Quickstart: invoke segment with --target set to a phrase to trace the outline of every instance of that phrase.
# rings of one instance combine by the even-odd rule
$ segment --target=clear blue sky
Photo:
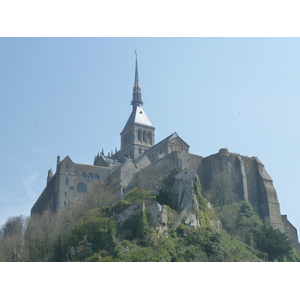
[[[57,154],[64,158],[67,154],[76,163],[92,164],[94,156],[104,148],[106,153],[120,146],[120,133],[131,112],[130,104],[134,77],[135,48],[138,52],[139,73],[145,112],[156,129],[156,143],[175,131],[190,145],[190,152],[203,156],[217,153],[220,148],[228,148],[230,152],[259,157],[272,178],[277,192],[282,214],[286,214],[295,227],[300,231],[300,200],[299,179],[300,162],[297,154],[299,149],[300,43],[300,38],[0,38],[0,97],[1,101],[0,122],[1,139],[0,224],[4,223],[8,216],[29,215],[30,209],[45,187],[48,168],[55,170]]]

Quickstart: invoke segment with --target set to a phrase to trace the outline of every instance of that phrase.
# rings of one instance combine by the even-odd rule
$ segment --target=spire
[[[139,83],[138,72],[137,52],[136,50],[135,50],[136,59],[135,70],[135,77],[133,89],[133,97],[131,103],[131,104],[133,107],[133,108],[137,106],[142,106],[143,104],[143,102],[141,98],[141,87]]]

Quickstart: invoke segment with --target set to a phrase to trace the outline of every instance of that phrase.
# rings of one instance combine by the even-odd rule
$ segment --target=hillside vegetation
[[[104,262],[213,262],[264,261],[300,261],[300,254],[293,249],[291,242],[285,234],[265,224],[253,210],[249,202],[241,201],[227,205],[213,206],[214,200],[203,198],[199,178],[194,188],[197,199],[199,210],[193,211],[199,221],[200,226],[191,226],[185,214],[176,208],[171,188],[176,171],[171,172],[164,182],[160,191],[156,196],[142,189],[135,188],[127,193],[120,202],[113,204],[113,198],[108,188],[100,183],[90,195],[84,204],[75,206],[68,210],[62,210],[54,214],[48,211],[40,215],[35,215],[26,218],[21,216],[10,217],[0,229],[0,261],[39,261],[43,262],[58,261]],[[120,223],[114,216],[132,203],[145,203],[155,201],[165,206],[168,217],[168,223],[163,227],[153,226],[151,215],[143,211],[127,219],[124,223]]]

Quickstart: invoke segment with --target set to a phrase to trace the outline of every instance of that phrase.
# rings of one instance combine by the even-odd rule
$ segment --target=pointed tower
[[[132,107],[132,111],[130,116],[122,132],[120,133],[121,137],[121,151],[123,155],[130,158],[135,159],[141,155],[145,151],[151,147],[155,144],[154,133],[155,129],[149,120],[142,107],[143,106],[143,102],[141,98],[141,87],[139,83],[138,73],[138,69],[137,54],[135,50],[136,55],[135,72],[135,77],[132,96],[133,96],[131,103]]]

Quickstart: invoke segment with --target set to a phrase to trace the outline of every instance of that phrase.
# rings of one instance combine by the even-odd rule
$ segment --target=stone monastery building
[[[112,187],[116,202],[120,200],[125,192],[136,186],[146,189],[153,190],[153,183],[162,173],[166,174],[174,168],[184,170],[176,176],[177,185],[174,189],[178,197],[178,203],[190,203],[191,199],[184,199],[190,194],[185,188],[192,186],[190,181],[197,175],[200,179],[203,191],[209,190],[212,179],[218,174],[228,174],[233,184],[232,198],[223,201],[244,200],[252,204],[254,211],[258,213],[265,222],[278,229],[287,233],[297,247],[299,246],[296,228],[289,222],[286,215],[281,215],[276,191],[271,178],[258,158],[243,156],[230,152],[226,149],[221,149],[217,153],[204,158],[200,156],[189,153],[189,145],[175,132],[156,144],[155,143],[155,129],[144,111],[138,74],[138,63],[136,57],[135,68],[135,75],[131,105],[132,111],[121,133],[121,149],[106,156],[103,151],[95,156],[93,165],[87,165],[73,162],[68,155],[62,161],[58,155],[55,175],[50,168],[48,172],[47,185],[38,199],[31,209],[31,213],[40,213],[46,210],[57,211],[63,208],[69,208],[73,203],[84,201],[87,194],[99,180]],[[146,178],[141,185],[141,178]]]
[[[31,212],[35,213],[49,210],[56,211],[64,207],[69,207],[72,201],[82,200],[96,181],[100,180],[112,186],[117,200],[121,199],[122,194],[129,188],[132,180],[137,173],[154,162],[175,151],[182,154],[189,152],[189,147],[175,132],[157,144],[155,144],[155,128],[150,121],[143,108],[143,102],[141,96],[141,87],[139,83],[137,58],[136,57],[135,76],[131,105],[132,105],[132,111],[121,133],[121,149],[115,153],[105,156],[103,151],[95,156],[93,165],[89,165],[74,163],[68,155],[62,161],[58,155],[56,170],[54,176],[51,168],[48,172],[47,183],[46,187],[32,208]]]

